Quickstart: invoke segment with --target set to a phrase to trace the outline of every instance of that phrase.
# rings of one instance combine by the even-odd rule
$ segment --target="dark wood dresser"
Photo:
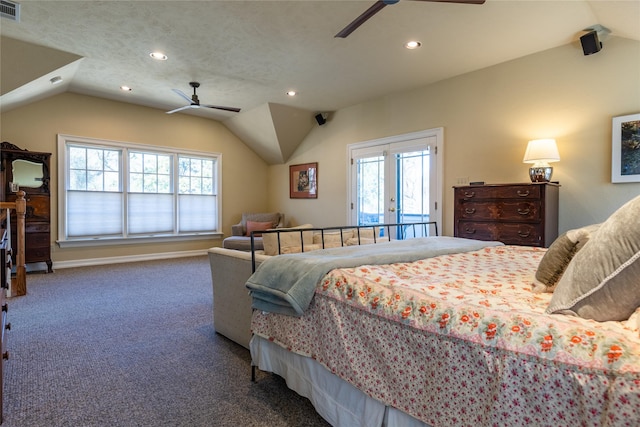
[[[44,262],[47,266],[47,271],[52,272],[50,224],[50,153],[38,152],[24,150],[6,141],[0,144],[0,200],[11,202],[16,201],[18,190],[25,190],[27,199],[25,256],[27,264]],[[12,247],[17,247],[16,226],[12,223]],[[16,261],[14,257],[14,265]]]
[[[479,240],[496,240],[511,245],[519,245],[547,247],[558,237],[558,209],[559,183],[516,183],[469,186],[454,186],[455,201],[454,214],[454,236]]]

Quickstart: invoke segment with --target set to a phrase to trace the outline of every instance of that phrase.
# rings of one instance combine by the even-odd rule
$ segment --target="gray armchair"
[[[243,213],[240,223],[232,225],[232,235],[223,240],[223,248],[245,251],[251,251],[251,240],[248,228],[246,223],[269,223],[269,225],[263,224],[267,227],[262,229],[267,229],[280,228],[284,227],[285,217],[282,213],[274,212],[276,213]],[[263,245],[262,237],[254,237],[255,250],[263,250]]]

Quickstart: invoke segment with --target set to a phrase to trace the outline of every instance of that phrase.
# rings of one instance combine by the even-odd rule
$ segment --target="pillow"
[[[580,249],[584,246],[591,236],[600,227],[600,223],[577,229],[567,231],[558,237],[550,246],[541,261],[535,274],[534,286],[533,291],[538,293],[541,292],[553,292],[560,278],[571,260]]]
[[[367,226],[363,226],[359,231],[354,229],[354,232],[353,237],[357,239],[359,235],[361,239],[362,238],[368,238],[373,239],[375,233],[375,235],[377,239],[380,235],[380,227]]]
[[[281,248],[281,254],[289,254],[298,253],[302,252],[302,248],[300,244],[295,246],[286,246]],[[322,249],[322,246],[317,244],[305,244],[304,247],[304,252],[308,252]]]
[[[272,256],[279,254],[278,245],[278,234],[280,241],[280,247],[283,254],[284,252],[284,247],[301,246],[303,242],[306,250],[306,246],[313,244],[313,231],[307,231],[300,233],[299,229],[309,229],[314,227],[310,224],[305,224],[296,227],[286,228],[279,228],[280,233],[267,233],[263,235],[263,243],[265,254]],[[301,235],[302,233],[302,243],[301,240]]]
[[[277,228],[284,225],[284,214],[276,212],[268,213],[246,213],[246,212],[242,214],[241,222],[240,223],[242,227],[242,232],[246,234],[247,226],[247,221],[262,222],[270,222],[271,224],[269,228]]]
[[[322,246],[322,241],[324,237],[324,248],[330,248],[339,247],[343,246],[342,242],[346,243],[354,234],[354,229],[346,229],[341,231],[334,231],[321,233],[319,232],[315,232],[313,238],[313,243]]]
[[[559,281],[546,312],[574,315],[598,321],[619,321],[628,319],[640,305],[640,195],[625,204],[615,212],[601,225],[599,229],[573,258]]]
[[[361,236],[359,240],[358,237],[354,237],[347,240],[346,244],[350,246],[360,245],[384,243],[390,241],[388,237],[387,236],[381,237],[377,237],[375,240],[371,237],[363,237]]]
[[[254,231],[264,231],[269,229],[273,227],[273,226],[272,222],[265,222],[247,221],[246,224],[247,233],[246,234],[247,236],[251,236],[251,232]],[[257,233],[253,235],[256,236],[261,236],[261,233]]]

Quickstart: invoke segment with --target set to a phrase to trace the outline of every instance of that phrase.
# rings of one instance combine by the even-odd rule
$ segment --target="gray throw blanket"
[[[376,265],[415,261],[440,255],[477,250],[484,247],[502,245],[500,242],[490,242],[441,236],[409,239],[369,245],[351,246],[294,254],[279,255],[269,258],[260,265],[246,283],[253,300],[252,307],[259,310],[295,316],[301,316],[310,304],[317,285],[326,274],[333,269],[355,267],[363,265]]]

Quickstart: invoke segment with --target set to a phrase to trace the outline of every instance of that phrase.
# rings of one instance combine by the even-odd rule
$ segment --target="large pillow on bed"
[[[550,246],[541,261],[535,274],[534,286],[533,292],[553,292],[560,278],[563,274],[569,263],[578,251],[584,246],[591,236],[600,227],[600,223],[577,229],[567,231],[558,237]]]
[[[628,202],[611,215],[585,245],[573,258],[559,281],[546,313],[557,313],[574,315],[599,321],[613,321],[627,320],[640,305],[640,196]]]
[[[279,234],[281,253],[292,253],[293,251],[292,247],[301,247],[303,242],[305,247],[305,251],[307,251],[307,246],[313,245],[313,231],[305,231],[301,233],[300,230],[313,228],[313,224],[306,224],[288,228],[279,228],[280,233],[269,233],[263,234],[263,243],[265,255],[279,255],[278,244],[278,234]]]

